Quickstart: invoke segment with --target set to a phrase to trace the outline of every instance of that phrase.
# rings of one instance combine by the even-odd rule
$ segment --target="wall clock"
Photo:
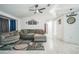
[[[69,24],[71,24],[75,23],[76,20],[75,17],[70,16],[67,20],[68,25]]]

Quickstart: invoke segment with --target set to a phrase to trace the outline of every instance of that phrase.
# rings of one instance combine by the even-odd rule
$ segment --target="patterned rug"
[[[29,43],[31,42],[27,40],[21,40],[15,43],[10,44],[2,46],[1,48],[0,46],[0,50],[17,50],[13,48],[15,47],[13,46],[20,44],[26,44],[24,43],[28,44],[28,46],[26,50],[26,51],[29,50],[44,50],[44,47],[42,43],[40,42],[35,43],[34,41],[34,43],[30,45]],[[23,50],[25,50],[24,48]],[[19,50],[19,49],[18,48],[18,50]]]

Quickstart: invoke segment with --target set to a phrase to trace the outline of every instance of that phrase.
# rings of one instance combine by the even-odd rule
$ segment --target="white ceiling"
[[[34,4],[0,4],[0,11],[2,11],[3,12],[11,15],[18,18],[23,18],[33,16],[35,14],[31,11],[29,11],[29,8],[34,8]],[[56,4],[51,4],[51,6],[45,10],[44,11],[45,13],[49,12],[49,10],[53,11],[50,13],[54,14],[57,13],[58,15],[59,12],[62,13],[62,10],[76,7],[77,8],[79,8],[79,4],[73,4],[75,5],[71,4],[58,4],[54,5]],[[46,7],[47,7],[47,4],[39,4],[39,8]]]
[[[4,12],[5,13],[9,14],[15,17],[20,18],[28,17],[33,15],[35,14],[31,11],[29,11],[29,8],[33,8],[34,6],[34,4],[0,4],[0,11]],[[41,4],[40,3],[39,8],[46,7],[48,5],[46,4]]]
[[[79,4],[57,4],[50,10],[54,11],[52,13],[56,14],[56,17],[60,17],[59,16],[72,12],[69,10],[72,9],[72,11],[79,11]]]

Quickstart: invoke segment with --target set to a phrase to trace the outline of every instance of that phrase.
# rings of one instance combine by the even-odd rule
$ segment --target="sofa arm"
[[[1,35],[0,33],[0,38],[1,40],[6,38],[7,37],[11,36],[10,35],[9,33],[2,33]]]

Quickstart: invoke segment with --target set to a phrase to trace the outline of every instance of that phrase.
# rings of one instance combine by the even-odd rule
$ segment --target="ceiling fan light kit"
[[[40,5],[36,4],[34,5],[34,9],[29,9],[29,11],[34,11],[34,14],[39,13],[43,13],[43,11],[41,11],[47,9],[43,7],[44,8],[38,8],[39,6]],[[51,5],[49,4],[46,6],[49,7]]]

